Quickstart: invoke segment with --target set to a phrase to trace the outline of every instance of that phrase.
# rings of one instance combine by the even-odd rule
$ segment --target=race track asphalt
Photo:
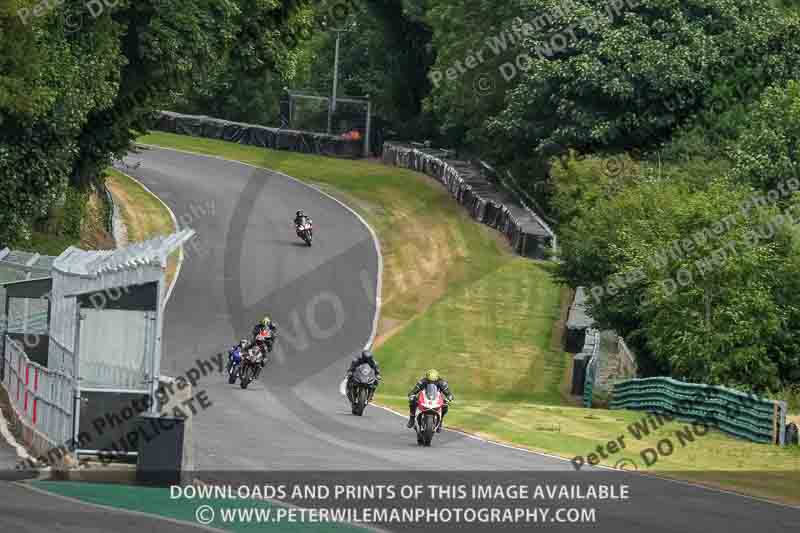
[[[198,383],[197,390],[204,390],[212,404],[193,419],[193,445],[198,478],[208,481],[241,481],[255,479],[254,473],[305,471],[311,476],[367,479],[376,472],[392,471],[411,480],[437,470],[436,481],[479,478],[488,482],[519,477],[533,483],[624,483],[630,485],[630,500],[604,503],[595,525],[550,525],[551,529],[657,533],[787,531],[800,526],[800,510],[741,496],[624,472],[596,469],[576,472],[566,460],[494,444],[447,430],[437,436],[432,448],[417,447],[413,432],[405,428],[405,418],[376,407],[368,407],[363,417],[353,417],[338,387],[349,360],[370,341],[375,320],[379,256],[370,232],[358,217],[331,198],[284,175],[218,159],[152,147],[128,156],[129,162],[141,162],[140,167],[124,169],[160,197],[180,220],[198,232],[195,242],[185,248],[185,260],[166,310],[163,341],[162,374],[178,377],[250,333],[253,323],[268,313],[281,328],[276,351],[260,379],[245,390],[228,384],[222,375],[208,375]],[[297,208],[305,210],[315,221],[314,245],[308,248],[296,237],[291,221]]]

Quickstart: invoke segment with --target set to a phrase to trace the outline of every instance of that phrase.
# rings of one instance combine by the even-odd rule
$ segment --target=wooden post
[[[777,444],[780,445],[779,438],[779,431],[780,417],[778,405],[778,401],[773,401],[773,434],[772,436],[773,444]]]

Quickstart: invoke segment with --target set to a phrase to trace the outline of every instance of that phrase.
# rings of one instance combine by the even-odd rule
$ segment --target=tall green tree
[[[45,6],[32,0],[12,0],[0,9],[0,201],[0,241],[7,243],[27,239],[32,221],[42,216],[62,197],[68,182],[81,189],[96,181],[113,156],[125,154],[134,138],[149,128],[154,110],[170,104],[187,91],[219,78],[231,62],[259,72],[292,70],[293,64],[279,35],[302,22],[303,2],[273,0],[121,0],[111,3],[70,0]]]
[[[0,13],[0,154],[0,242],[11,244],[30,235],[32,221],[46,215],[50,207],[63,196],[71,170],[78,156],[78,138],[93,109],[111,106],[119,86],[119,71],[123,63],[120,53],[121,28],[111,21],[85,17],[81,31],[74,31],[86,4],[77,1],[69,2],[38,16],[33,14],[40,4],[32,1],[7,3]]]
[[[718,178],[699,190],[697,183],[675,180],[657,180],[645,175],[610,195],[597,195],[583,200],[583,209],[560,228],[564,262],[559,266],[560,277],[572,286],[587,285],[592,295],[591,314],[602,326],[620,332],[634,348],[645,375],[670,375],[683,380],[767,391],[776,389],[800,373],[800,360],[788,351],[798,343],[796,304],[787,292],[797,288],[796,280],[800,266],[793,228],[785,220],[774,218],[780,213],[774,206],[753,208],[746,216],[740,208],[756,191]]]
[[[775,190],[790,178],[800,179],[800,81],[791,81],[785,84],[781,84],[770,87],[763,95],[755,109],[742,126],[743,130],[740,138],[733,148],[730,156],[735,164],[729,175],[732,180],[750,185],[764,192]]]
[[[529,31],[524,44],[528,56],[515,71],[520,80],[508,94],[505,110],[487,123],[489,132],[498,137],[493,156],[502,161],[548,156],[572,148],[585,152],[651,147],[668,140],[675,129],[710,104],[718,105],[717,112],[746,98],[754,84],[761,86],[794,76],[800,56],[800,43],[794,36],[800,28],[796,17],[783,16],[771,1],[753,0],[734,2],[726,0],[641,0],[614,12],[607,4],[576,0],[563,19],[540,32]],[[555,0],[533,0],[530,4],[532,13],[550,13],[560,4]]]
[[[423,100],[430,91],[428,70],[434,59],[430,29],[424,17],[427,3],[420,0],[354,0],[346,5],[351,6],[346,18],[332,20],[336,27],[350,29],[340,37],[339,75],[338,86],[339,94],[358,96],[370,95],[373,105],[373,112],[389,122],[394,130],[406,138],[424,136],[433,130],[423,111]],[[323,94],[330,94],[333,82],[333,70],[336,34],[317,24],[317,37],[309,43],[310,59],[304,72],[293,84],[294,88],[310,89]],[[331,11],[322,6],[322,13]]]

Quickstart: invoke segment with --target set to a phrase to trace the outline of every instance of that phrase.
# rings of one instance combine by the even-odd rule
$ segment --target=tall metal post
[[[153,345],[153,352],[150,356],[151,360],[150,365],[152,373],[152,378],[150,386],[150,397],[151,399],[149,413],[155,415],[159,413],[159,406],[157,405],[158,393],[160,382],[161,346],[163,327],[163,316],[166,306],[164,299],[167,290],[166,283],[166,267],[164,266],[160,278],[157,282],[157,289],[158,301],[156,307],[154,344]],[[163,257],[162,266],[167,264],[167,259]],[[183,254],[182,248],[180,253]]]
[[[341,30],[335,30],[336,34],[335,52],[333,82],[332,87],[332,98],[329,106],[327,134],[331,134],[332,128],[332,122],[333,114],[336,109],[336,100],[338,77],[338,71],[339,49]]]
[[[76,327],[73,348],[73,369],[74,389],[73,420],[72,435],[75,443],[79,443],[80,427],[80,412],[83,404],[80,383],[82,378],[80,364],[81,336],[81,330],[84,322],[85,316],[81,311],[81,305],[77,298],[75,298],[76,312]]]
[[[364,157],[367,158],[369,157],[370,140],[371,126],[371,100],[370,95],[366,95],[367,99],[367,111],[365,132],[364,147]]]

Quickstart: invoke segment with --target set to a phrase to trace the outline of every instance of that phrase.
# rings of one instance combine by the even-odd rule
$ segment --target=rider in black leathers
[[[407,426],[409,428],[413,428],[415,424],[415,419],[417,404],[417,396],[421,390],[425,389],[428,384],[432,383],[436,385],[446,398],[446,403],[443,405],[441,422],[436,432],[441,432],[443,425],[443,421],[448,411],[448,404],[455,399],[449,389],[448,383],[442,378],[441,378],[436,370],[432,369],[427,371],[426,375],[418,381],[414,388],[410,391],[408,396],[410,413],[410,417]]]
[[[382,379],[379,367],[371,351],[367,350],[363,350],[360,356],[354,359],[351,363],[346,375],[348,382],[348,391],[350,386],[353,373],[357,367],[365,363],[371,366],[375,373],[375,377],[379,381]],[[371,400],[377,385],[371,389],[370,400]]]
[[[381,380],[380,369],[371,351],[368,350],[364,350],[359,357],[355,358],[351,363],[346,375],[349,378],[358,366],[365,363],[370,365],[375,372],[377,380]]]
[[[302,210],[298,210],[294,219],[295,228],[296,227],[298,227],[306,222],[311,223],[311,220],[309,216],[305,214]]]

